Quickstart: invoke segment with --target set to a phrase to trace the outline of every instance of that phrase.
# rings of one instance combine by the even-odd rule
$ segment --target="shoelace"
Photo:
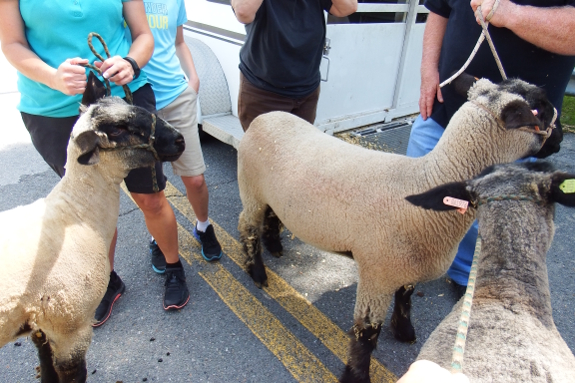
[[[215,246],[216,244],[216,239],[212,236],[207,235],[207,232],[202,232],[196,229],[203,245],[205,246],[203,247],[208,247]]]
[[[173,288],[178,286],[175,286],[181,282],[185,282],[185,280],[176,272],[168,272],[168,274],[166,278],[165,285],[169,288],[167,289]]]

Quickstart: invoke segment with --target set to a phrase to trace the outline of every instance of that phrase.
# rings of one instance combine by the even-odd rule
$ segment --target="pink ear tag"
[[[457,211],[462,214],[466,213],[469,202],[468,201],[452,197],[447,196],[443,198],[443,202],[445,205],[457,208]]]

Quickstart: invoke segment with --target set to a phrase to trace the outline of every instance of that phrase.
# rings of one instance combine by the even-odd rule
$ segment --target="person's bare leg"
[[[114,270],[114,264],[115,250],[117,242],[118,232],[117,228],[116,227],[115,231],[109,250],[109,254],[108,254],[110,265],[110,270]]]
[[[187,197],[198,220],[204,223],[208,218],[208,211],[209,195],[207,186],[203,174],[198,176],[188,177],[183,176],[181,177],[186,189]]]
[[[95,315],[96,322],[91,325],[94,327],[98,327],[104,324],[110,317],[114,303],[118,300],[125,290],[125,285],[119,276],[115,273],[114,268],[115,249],[116,247],[118,232],[116,227],[109,249],[108,256],[110,264],[110,278],[108,283],[108,287],[105,294],[96,310]]]
[[[150,234],[154,237],[166,259],[167,263],[175,263],[179,261],[178,250],[179,252],[178,244],[177,225],[175,215],[166,198],[163,191],[151,194],[135,193],[131,193],[134,200],[144,214],[146,225]]]
[[[179,260],[178,249],[178,242],[177,223],[174,213],[167,200],[162,190],[160,193],[148,194],[132,193],[132,196],[144,214],[148,230],[155,239],[167,262],[165,272],[166,276],[163,306],[165,310],[175,310],[183,308],[188,302],[190,298],[189,291],[187,287],[185,274],[182,262]]]

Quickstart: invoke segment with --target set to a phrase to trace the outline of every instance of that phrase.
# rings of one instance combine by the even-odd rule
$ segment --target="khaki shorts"
[[[158,111],[158,116],[165,120],[180,132],[184,136],[185,142],[185,150],[177,161],[172,162],[173,171],[175,175],[189,177],[202,175],[206,170],[199,138],[197,119],[197,94],[193,88],[189,87],[183,92],[171,103],[162,109]]]

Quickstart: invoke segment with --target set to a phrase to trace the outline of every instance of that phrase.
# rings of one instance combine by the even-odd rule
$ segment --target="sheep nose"
[[[179,150],[183,152],[185,149],[185,141],[183,136],[181,135],[179,135],[179,136],[175,141],[176,146],[180,149]]]

